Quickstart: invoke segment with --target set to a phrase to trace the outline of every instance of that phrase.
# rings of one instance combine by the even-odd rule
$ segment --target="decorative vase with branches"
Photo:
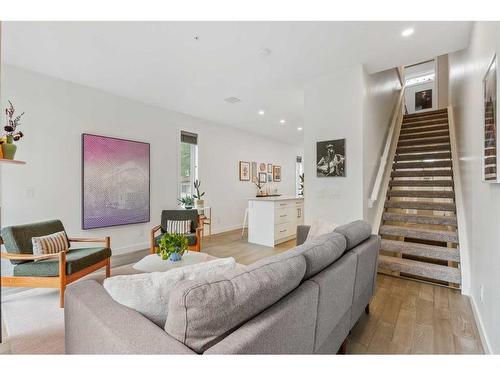
[[[5,111],[7,117],[7,121],[4,127],[5,132],[0,142],[2,150],[3,157],[7,159],[14,159],[17,147],[14,143],[20,140],[24,135],[22,131],[18,130],[20,123],[21,118],[24,114],[24,111],[19,115],[14,117],[15,109],[11,101],[9,101],[9,107]]]
[[[200,192],[201,181],[197,179],[197,180],[194,181],[194,186],[196,190],[196,194],[192,195],[195,199],[195,206],[198,207],[203,207],[204,203],[204,201],[202,198],[205,194],[205,192]]]

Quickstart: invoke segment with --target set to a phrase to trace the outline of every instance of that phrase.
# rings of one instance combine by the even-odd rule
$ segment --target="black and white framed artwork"
[[[317,142],[317,177],[345,177],[346,175],[345,165],[346,153],[345,146],[346,140],[343,139],[324,141]]]

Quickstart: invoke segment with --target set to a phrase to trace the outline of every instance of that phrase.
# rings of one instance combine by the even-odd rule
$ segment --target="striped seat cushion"
[[[167,224],[166,231],[168,233],[183,234],[187,234],[191,233],[191,220],[167,220]]]
[[[68,240],[65,231],[54,233],[49,235],[38,237],[32,237],[33,253],[35,255],[41,255],[57,253],[68,250]]]

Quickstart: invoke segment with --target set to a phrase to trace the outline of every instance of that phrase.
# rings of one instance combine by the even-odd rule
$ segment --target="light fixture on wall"
[[[298,127],[297,129],[298,131],[302,131],[304,129],[302,127]]]
[[[281,119],[280,122],[282,124],[286,123],[286,120],[285,119]]]
[[[263,110],[259,110],[258,113],[260,115],[264,115],[265,113],[265,111]]]
[[[404,29],[401,34],[403,37],[407,37],[413,34],[414,32],[414,28],[406,28],[408,29]]]

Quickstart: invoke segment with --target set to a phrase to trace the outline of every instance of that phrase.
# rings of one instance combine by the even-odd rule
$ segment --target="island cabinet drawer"
[[[289,222],[293,220],[295,220],[296,215],[296,211],[295,207],[285,207],[283,208],[277,208],[275,211],[275,224],[279,224]]]
[[[291,200],[287,200],[285,201],[281,201],[275,202],[275,208],[276,210],[284,208],[294,207],[295,205],[295,201]]]
[[[284,223],[280,224],[276,224],[275,227],[275,241],[287,237],[294,235],[295,235],[296,230],[296,226],[291,223]]]

